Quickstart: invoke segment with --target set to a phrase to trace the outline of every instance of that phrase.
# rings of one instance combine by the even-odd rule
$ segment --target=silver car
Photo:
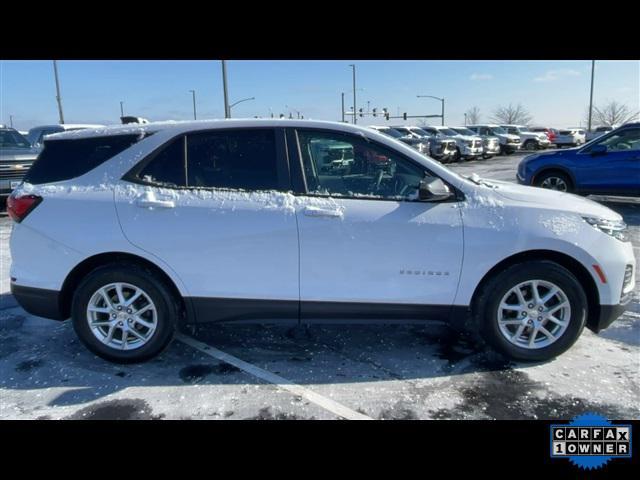
[[[485,135],[479,134],[465,127],[450,127],[455,131],[463,135],[471,136],[472,135],[479,136],[482,138],[483,146],[483,153],[482,155],[483,159],[489,159],[500,154],[500,140],[498,137],[491,135]]]

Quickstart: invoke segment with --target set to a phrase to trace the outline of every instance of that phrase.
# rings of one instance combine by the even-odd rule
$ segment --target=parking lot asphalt
[[[9,239],[11,223],[5,215],[0,222],[0,419],[379,419],[568,419],[580,413],[595,412],[614,418],[640,418],[640,288],[636,286],[635,297],[624,314],[613,326],[597,335],[587,330],[572,349],[552,362],[533,364],[509,362],[458,336],[441,324],[407,325],[356,325],[314,326],[307,329],[265,325],[210,325],[179,336],[161,356],[147,363],[127,366],[111,364],[92,355],[79,343],[69,322],[56,322],[29,315],[17,305],[9,292]],[[475,172],[483,177],[514,181],[519,155],[454,164],[451,168],[463,174]],[[636,257],[640,259],[640,203],[636,199],[596,198],[623,215],[630,228]]]

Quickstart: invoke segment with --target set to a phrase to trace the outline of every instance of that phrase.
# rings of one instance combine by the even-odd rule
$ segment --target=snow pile
[[[546,216],[540,216],[539,223],[559,237],[569,234],[577,233],[579,230],[581,220],[576,216],[567,214],[556,214],[550,217]]]
[[[87,185],[63,184],[65,183],[59,184],[35,185],[24,181],[16,190],[17,194],[34,195],[45,195],[52,196],[64,194],[100,192],[109,191],[113,189],[113,184],[103,183],[95,185],[85,184]]]

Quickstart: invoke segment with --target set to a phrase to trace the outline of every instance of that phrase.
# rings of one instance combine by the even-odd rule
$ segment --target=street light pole
[[[226,118],[231,118],[231,109],[236,105],[243,102],[251,100],[255,100],[255,97],[250,97],[248,98],[242,99],[228,106],[228,110],[229,116]]]
[[[123,105],[124,102],[122,101],[120,101],[120,105],[121,115],[122,118],[124,116]]]
[[[13,128],[13,115],[9,115],[10,119],[10,127]]]
[[[595,60],[592,60],[591,78],[590,95],[589,111],[588,120],[588,131],[591,131],[592,125],[592,121],[593,99],[594,77],[595,64]]]
[[[56,88],[56,97],[58,105],[59,114],[59,118],[60,124],[64,124],[64,120],[63,111],[60,93],[60,88],[58,74],[57,65],[57,61],[53,59],[53,64],[55,80]]]
[[[196,94],[195,90],[188,90],[192,93],[193,105],[193,115],[195,121],[197,119],[196,108]]]
[[[467,113],[464,113],[464,124],[466,127],[467,123]]]
[[[417,95],[417,98],[432,98],[440,101],[441,103],[441,125],[444,126],[445,124],[444,120],[445,110],[445,99],[444,97],[442,98],[434,96],[428,95]]]
[[[223,86],[224,100],[225,118],[231,118],[231,107],[229,106],[228,99],[227,75],[226,68],[226,61],[222,60],[222,66]]]
[[[357,110],[356,99],[356,68],[355,64],[351,64],[348,66],[352,67],[353,72],[353,108],[354,112],[353,119],[353,124],[356,124],[357,122],[356,114]]]
[[[344,102],[344,98],[345,94],[343,91],[341,94],[341,120],[343,124],[345,121],[345,117]]]

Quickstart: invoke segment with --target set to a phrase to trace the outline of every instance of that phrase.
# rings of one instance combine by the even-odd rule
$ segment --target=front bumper
[[[472,157],[481,156],[483,153],[483,148],[481,147],[471,147],[465,146],[460,149],[461,151],[461,155],[464,157]]]
[[[521,146],[521,144],[501,144],[500,146],[501,150],[506,152],[513,153],[519,150]]]
[[[600,305],[599,315],[595,318],[589,318],[586,326],[595,333],[597,333],[607,328],[625,312],[627,303],[623,303],[614,305]]]
[[[16,285],[12,282],[10,286],[11,292],[20,306],[29,313],[37,316],[55,320],[64,320],[69,317],[63,313],[60,291]]]

